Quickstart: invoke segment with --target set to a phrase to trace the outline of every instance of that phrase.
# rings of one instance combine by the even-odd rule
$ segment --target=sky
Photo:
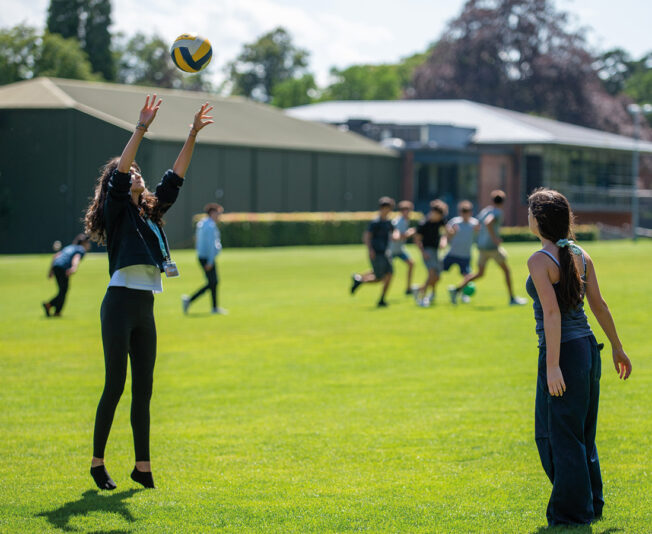
[[[112,0],[113,16],[112,32],[122,32],[129,36],[139,31],[148,34],[157,33],[171,43],[181,33],[197,33],[209,39],[213,47],[213,58],[207,72],[218,83],[223,77],[224,65],[236,57],[243,45],[280,25],[288,30],[297,46],[307,49],[310,53],[310,68],[321,86],[328,84],[330,67],[344,68],[352,64],[394,62],[401,58],[424,50],[441,35],[448,21],[458,15],[465,0],[182,0]],[[649,28],[652,17],[652,1],[642,0],[555,0],[556,7],[572,14],[573,27],[586,27],[588,43],[596,50],[604,50],[618,46],[624,48],[636,59],[652,49],[652,39]],[[40,28],[44,27],[49,0],[0,0],[0,29],[24,22]]]

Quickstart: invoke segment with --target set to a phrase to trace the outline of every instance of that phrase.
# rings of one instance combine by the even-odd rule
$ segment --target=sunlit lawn
[[[103,383],[103,361],[99,330],[99,308],[108,279],[106,256],[89,254],[74,277],[63,318],[46,320],[39,303],[54,294],[54,283],[45,278],[49,256],[0,256],[0,532],[279,532],[536,532],[545,525],[545,509],[551,487],[539,464],[532,430],[537,350],[531,306],[510,308],[499,270],[491,265],[470,305],[452,306],[444,288],[460,276],[446,273],[434,306],[425,310],[403,295],[405,267],[399,263],[387,310],[374,308],[380,287],[364,287],[352,298],[349,293],[350,273],[367,268],[363,246],[225,250],[220,259],[221,305],[231,310],[228,316],[210,316],[207,296],[194,305],[189,316],[181,315],[180,296],[198,287],[203,278],[191,250],[176,253],[182,278],[164,281],[165,292],[155,298],[159,345],[152,410],[152,458],[157,490],[142,491],[127,477],[133,465],[128,381],[107,447],[107,466],[119,488],[113,493],[97,493],[88,472],[94,414]],[[652,358],[649,348],[650,326],[652,243],[588,243],[597,265],[599,278],[635,369],[628,383],[619,382],[605,350],[598,441],[607,502],[603,520],[582,532],[652,532]],[[536,244],[508,246],[516,286],[524,296],[525,260]],[[419,263],[418,280],[425,273]]]

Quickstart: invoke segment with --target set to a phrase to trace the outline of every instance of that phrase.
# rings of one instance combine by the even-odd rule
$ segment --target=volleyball
[[[181,34],[174,42],[170,50],[171,57],[176,67],[183,71],[190,73],[195,73],[205,68],[210,62],[212,55],[212,47],[208,40],[193,34]]]

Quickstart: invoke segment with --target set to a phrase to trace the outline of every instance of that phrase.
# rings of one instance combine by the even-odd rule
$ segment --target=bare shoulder
[[[579,247],[582,252],[583,255],[587,262],[588,263],[592,263],[592,260],[590,256],[584,247]]]
[[[542,270],[547,270],[547,263],[546,259],[543,254],[535,252],[528,258],[527,264],[530,271],[531,272]]]

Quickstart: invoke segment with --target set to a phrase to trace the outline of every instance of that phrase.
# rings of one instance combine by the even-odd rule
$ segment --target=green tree
[[[21,24],[7,29],[0,29],[0,85],[6,84],[29,79],[33,76],[34,63],[36,54],[39,47],[39,37],[35,28]]]
[[[646,69],[646,70],[638,72],[630,77],[626,82],[624,88],[624,93],[638,103],[643,104],[652,104],[652,69]],[[648,120],[652,120],[652,117],[648,116]]]
[[[594,66],[602,83],[609,94],[613,95],[617,95],[624,92],[633,98],[644,97],[638,89],[632,89],[632,86],[639,87],[645,78],[647,73],[652,69],[652,52],[649,52],[637,60],[633,59],[629,53],[621,48],[615,48],[600,55],[595,62]]]
[[[412,91],[411,83],[414,70],[426,60],[428,53],[420,53],[404,58],[398,64],[366,65],[355,65],[341,70],[334,68],[330,70],[335,81],[325,89],[321,100],[393,100],[401,98]]]
[[[33,76],[45,76],[84,80],[97,80],[101,79],[99,75],[93,73],[91,65],[85,53],[81,48],[77,40],[73,38],[64,38],[58,34],[45,33],[42,38],[41,46],[35,58]]]
[[[414,98],[468,99],[527,113],[533,113],[572,123],[619,132],[627,129],[632,122],[621,102],[605,91],[594,67],[594,60],[581,33],[569,30],[568,13],[556,10],[552,0],[467,0],[461,14],[451,22],[424,64],[416,69],[414,79]]]
[[[623,91],[626,81],[634,72],[636,62],[632,61],[630,54],[622,48],[615,48],[601,54],[595,61],[594,67],[605,88],[610,95],[617,95]]]
[[[47,25],[48,32],[52,34],[58,34],[66,38],[74,37],[78,39],[88,56],[94,72],[100,73],[104,79],[111,81],[115,80],[115,64],[113,55],[111,51],[111,36],[109,29],[111,22],[111,5],[110,0],[51,0],[48,10]]]
[[[91,66],[86,55],[75,38],[64,39],[61,35],[46,33],[40,37],[35,28],[19,25],[12,28],[0,30],[0,84],[12,83],[33,78],[39,76],[46,76],[86,80],[97,80],[100,76],[93,74]]]
[[[293,44],[291,37],[284,28],[280,27],[260,37],[255,43],[245,44],[242,51],[226,68],[232,94],[247,96],[263,102],[270,102],[273,97],[274,87],[288,80],[299,77],[306,73],[309,53],[305,50],[297,47]]]
[[[312,74],[305,74],[300,78],[294,78],[283,81],[275,85],[273,89],[273,96],[271,104],[278,107],[285,108],[309,104],[315,101],[317,93],[317,87],[314,78]]]
[[[52,34],[58,34],[66,38],[73,37],[79,39],[83,36],[80,33],[80,27],[82,8],[82,0],[50,0],[47,19],[47,31]]]
[[[117,79],[120,83],[202,91],[211,91],[212,87],[204,71],[196,74],[187,74],[178,69],[172,61],[169,51],[169,45],[161,37],[156,35],[148,36],[142,33],[138,33],[126,41],[119,42],[116,51],[118,63]]]
[[[86,11],[86,17],[84,23],[84,49],[88,55],[90,61],[94,72],[100,73],[106,81],[114,81],[116,77],[116,68],[113,55],[111,50],[112,42],[112,38],[109,29],[111,22],[111,5],[110,0],[86,0],[84,4]]]
[[[324,100],[393,100],[401,98],[401,83],[396,65],[355,65],[342,70],[332,68],[330,74],[336,81],[325,89]]]

